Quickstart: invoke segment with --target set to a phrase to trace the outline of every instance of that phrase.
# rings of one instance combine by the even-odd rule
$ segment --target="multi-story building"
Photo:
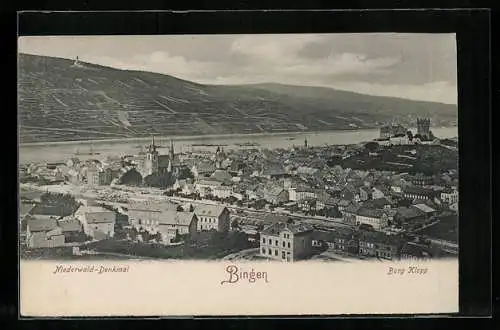
[[[399,258],[399,255],[404,242],[401,238],[395,235],[387,235],[383,233],[374,231],[361,231],[359,234],[359,254],[365,256],[375,257],[392,260]]]
[[[417,173],[416,175],[410,176],[409,176],[405,179],[410,182],[414,185],[419,186],[428,186],[433,184],[434,182],[434,180],[432,176],[428,176],[421,173]]]
[[[271,188],[264,189],[264,199],[266,199],[269,203],[276,204],[282,203],[288,201],[289,196],[288,195],[288,191],[281,187],[269,187]]]
[[[114,231],[116,220],[116,213],[98,206],[81,206],[75,213],[75,218],[81,222],[83,229],[86,235],[90,236],[97,239],[103,239],[114,236]]]
[[[379,230],[385,228],[388,224],[389,219],[387,215],[383,210],[377,209],[372,209],[361,207],[355,214],[355,221],[356,225],[366,224],[367,225],[372,226],[375,230]]]
[[[129,205],[127,214],[129,218],[129,223],[133,226],[138,229],[145,229],[151,232],[156,232],[159,224],[168,212],[177,210],[178,205],[169,202],[151,201],[145,201],[143,202],[131,202]]]
[[[88,185],[92,186],[96,186],[101,185],[101,183],[104,179],[104,174],[100,168],[95,165],[90,165],[87,169],[86,173],[87,183]]]
[[[409,186],[403,188],[403,197],[407,199],[416,200],[414,199],[421,200],[433,200],[438,194],[437,192],[431,189],[429,189],[417,186]]]
[[[195,206],[194,211],[198,219],[197,226],[198,231],[204,231],[215,230],[221,232],[228,232],[230,224],[229,211],[226,206],[218,205],[203,204],[199,204]]]
[[[305,258],[306,258],[312,254],[312,239],[313,229],[311,225],[306,225],[287,223],[278,222],[266,228],[260,232],[260,255],[267,258],[287,262],[291,262]]]
[[[459,197],[459,195],[458,190],[454,189],[448,189],[441,191],[440,196],[441,201],[444,203],[449,204],[453,204],[458,203]]]
[[[357,232],[351,229],[347,228],[341,228],[341,227],[328,233],[328,238],[327,236],[326,243],[329,250],[334,251],[338,251],[350,253],[357,254],[359,250],[359,244]]]
[[[178,235],[188,235],[192,239],[196,237],[198,219],[194,212],[170,211],[163,213],[163,217],[160,219],[156,225],[156,231],[160,233],[163,241],[170,241]]]

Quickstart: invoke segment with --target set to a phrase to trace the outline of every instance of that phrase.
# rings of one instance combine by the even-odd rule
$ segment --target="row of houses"
[[[91,206],[80,206],[73,216],[62,217],[54,215],[28,214],[23,218],[26,223],[26,238],[25,243],[28,248],[35,248],[63,246],[67,243],[73,242],[75,237],[83,234],[87,237],[99,240],[115,236],[114,232],[116,220],[116,213],[105,209],[101,207]]]
[[[398,259],[419,259],[436,257],[440,252],[426,244],[421,244],[414,242],[409,242],[400,236],[390,235],[375,231],[366,231],[341,228],[332,231],[324,232],[315,231],[310,225],[279,222],[269,226],[260,232],[260,248],[259,255],[264,258],[286,262],[291,262],[308,258],[316,253],[315,247],[324,247],[331,251],[391,260]]]
[[[382,199],[372,200],[364,203],[354,204],[349,206],[342,210],[343,218],[344,222],[355,225],[367,225],[372,227],[376,230],[382,230],[387,227],[393,225],[409,229],[418,227],[431,220],[439,211],[424,203],[407,206],[393,207],[393,203],[383,197]]]
[[[191,239],[195,239],[198,232],[214,230],[220,232],[227,232],[230,226],[229,211],[226,207],[219,205],[204,204],[192,205],[188,205],[181,209],[177,204],[166,202],[147,201],[147,202],[132,202],[126,211],[129,218],[130,225],[139,230],[145,230],[153,234],[159,233],[163,241],[168,242],[175,238],[178,235],[188,235]]]
[[[197,232],[214,230],[226,233],[229,229],[229,210],[224,206],[200,204],[195,207],[186,207],[187,211],[181,210],[177,204],[165,202],[152,202],[132,202],[126,212],[128,216],[130,225],[140,231],[145,230],[153,234],[160,233],[164,242],[169,242],[179,235],[188,235],[192,238],[196,237]],[[98,240],[115,237],[116,213],[99,206],[83,205],[70,217],[60,217],[53,215],[47,215],[27,214],[24,218],[26,222],[26,246],[31,248],[62,246],[69,242],[68,238],[79,233],[85,234],[90,239]]]

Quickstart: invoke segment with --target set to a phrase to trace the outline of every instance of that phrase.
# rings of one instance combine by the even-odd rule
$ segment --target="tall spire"
[[[170,157],[172,161],[174,157],[174,145],[173,140],[170,140]]]

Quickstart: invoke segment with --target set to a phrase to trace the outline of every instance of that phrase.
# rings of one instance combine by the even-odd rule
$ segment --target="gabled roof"
[[[279,222],[266,227],[262,232],[263,234],[274,235],[279,235],[282,231],[287,230],[291,231],[294,235],[300,234],[313,231],[313,227],[311,225],[305,224],[289,224],[281,222]]]
[[[428,189],[416,186],[408,186],[402,189],[405,193],[409,193],[419,195],[432,196],[437,195],[436,191],[432,190],[433,189]]]
[[[348,206],[344,209],[345,214],[346,213],[350,213],[355,214],[361,209],[362,205],[360,204],[353,204]]]
[[[205,216],[218,217],[227,209],[225,206],[217,205],[203,204],[199,204],[195,206],[194,213],[198,216]]]
[[[225,181],[232,180],[232,175],[227,172],[228,171],[222,170],[215,170],[213,174],[212,172],[211,178],[215,179],[222,182]]]
[[[356,214],[356,215],[368,217],[373,218],[381,218],[384,214],[383,210],[377,209],[373,209],[362,207],[361,207]]]
[[[428,258],[434,256],[434,251],[428,247],[420,244],[418,244],[411,242],[406,242],[408,243],[404,244],[401,250],[401,254],[413,256],[420,258]]]
[[[200,180],[195,184],[202,185],[217,186],[221,186],[222,184],[222,182],[212,179],[211,180],[205,179],[201,180]]]
[[[418,204],[411,206],[415,208],[416,208],[425,213],[431,213],[435,211],[436,210],[432,208],[425,204]]]
[[[215,164],[211,163],[213,162],[208,162],[204,161],[203,162],[199,162],[194,165],[198,173],[203,173],[214,172],[216,169]]]
[[[168,211],[163,213],[162,217],[159,221],[159,225],[174,225],[189,226],[195,217],[195,213],[193,212]]]
[[[21,202],[19,207],[20,209],[20,215],[21,217],[26,215],[30,213],[33,209],[35,206],[35,204],[33,203],[29,203]]]
[[[264,190],[265,193],[271,195],[278,195],[285,190],[284,189],[284,188],[277,186],[274,186],[270,187],[266,187]]]
[[[173,202],[163,201],[131,201],[128,207],[129,212],[130,211],[142,211],[159,212],[172,211],[177,209],[177,204],[171,203]]]
[[[391,202],[387,199],[384,197],[380,198],[366,201],[363,205],[367,207],[376,208],[382,208],[387,205],[391,205]]]
[[[397,213],[396,214],[400,217],[406,219],[410,219],[422,216],[423,215],[426,213],[417,208],[411,207],[399,207],[395,210],[397,210]]]
[[[59,223],[58,223],[61,228],[63,232],[77,232],[81,230],[83,228],[82,227],[81,223],[77,220],[73,219],[74,220],[67,220],[59,221]]]
[[[402,243],[402,239],[399,237],[395,235],[387,235],[383,233],[375,231],[361,231],[359,234],[359,240],[365,242],[369,242],[377,244],[382,244],[389,245],[398,246]]]
[[[286,170],[283,167],[283,166],[275,164],[271,164],[273,165],[267,165],[263,170],[263,175],[282,175],[286,174]]]
[[[27,225],[29,226],[29,230],[32,232],[47,232],[55,229],[58,228],[58,224],[56,218],[51,216],[35,215],[34,216],[30,216],[27,220]]]
[[[104,212],[100,212],[86,213],[85,216],[87,223],[114,223],[116,220],[116,216],[114,212],[112,211],[102,211]]]

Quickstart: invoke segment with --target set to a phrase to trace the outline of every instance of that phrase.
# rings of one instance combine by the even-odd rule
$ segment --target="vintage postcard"
[[[18,38],[19,194],[20,312],[22,317],[119,316],[429,314],[458,312],[458,132],[456,40],[454,34],[348,33],[344,34],[75,36],[30,36]]]

